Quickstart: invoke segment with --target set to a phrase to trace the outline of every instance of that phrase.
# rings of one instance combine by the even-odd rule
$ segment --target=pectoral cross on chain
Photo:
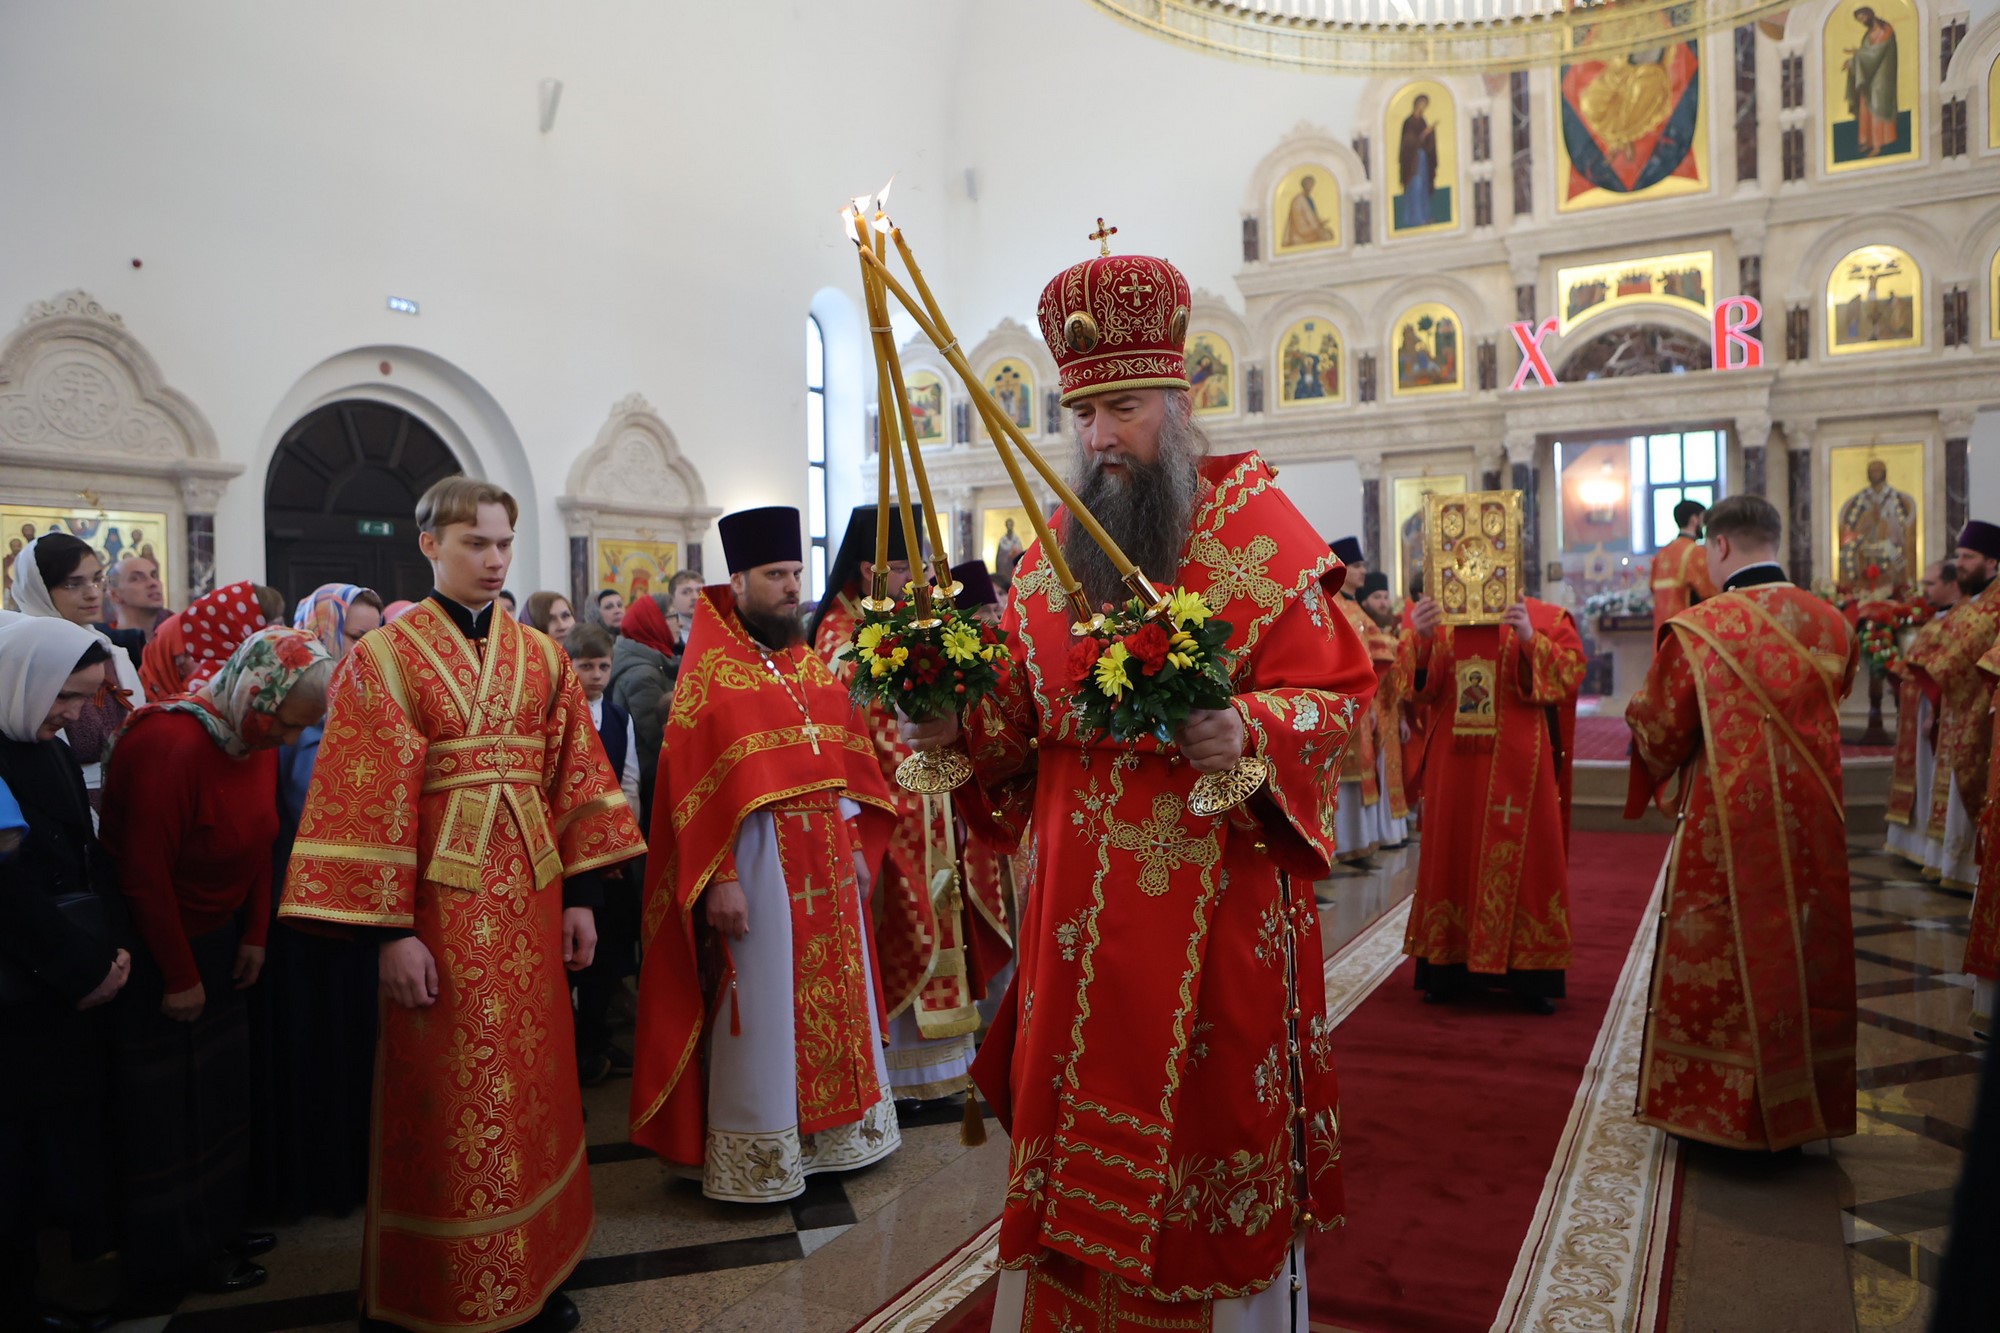
[[[1505,799],[1499,808],[1504,825],[1510,826],[1514,816],[1523,812],[1514,802],[1510,793]]]
[[[820,755],[820,726],[808,718],[803,728],[803,733],[810,742],[814,753]]]
[[[1097,230],[1087,238],[1099,242],[1101,250],[1101,257],[1108,257],[1111,253],[1108,242],[1110,237],[1116,235],[1119,229],[1115,227],[1107,227],[1103,218],[1099,217],[1097,221]]]

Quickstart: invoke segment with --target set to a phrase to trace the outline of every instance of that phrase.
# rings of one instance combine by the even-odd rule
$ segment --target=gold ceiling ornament
[[[1659,47],[1663,28],[1671,28],[1675,40],[1688,40],[1795,7],[1795,0],[1235,0],[1088,0],[1092,5],[1156,37],[1212,54],[1294,70],[1331,73],[1436,72],[1484,73],[1564,62],[1587,45],[1592,61]]]

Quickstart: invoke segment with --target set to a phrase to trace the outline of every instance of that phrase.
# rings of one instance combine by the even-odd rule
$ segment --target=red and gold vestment
[[[948,828],[949,802],[907,791],[893,780],[896,767],[913,752],[900,738],[897,720],[888,709],[870,703],[862,709],[888,791],[896,805],[898,820],[877,873],[874,901],[875,943],[889,1017],[910,1009],[924,1038],[947,1038],[975,1032],[979,1023],[966,958],[970,910],[956,878]],[[822,619],[813,649],[844,685],[851,677],[855,663],[841,653],[851,645],[859,620],[858,591],[844,589]]]
[[[1838,609],[1789,583],[1767,583],[1721,594],[1674,619],[1626,715],[1635,742],[1627,817],[1635,817],[1680,774],[1680,823],[1670,856],[1639,1094],[1639,1119],[1683,1136],[1728,1147],[1779,1150],[1805,1141],[1851,1134],[1855,1127],[1855,980],[1837,708],[1857,670],[1856,642]]]
[[[1980,670],[1978,663],[2000,637],[2000,578],[1975,598],[1959,604],[1939,622],[1943,626],[1933,638],[1913,646],[1905,660],[1932,699],[1938,715],[1937,758],[1942,783],[1955,778],[1964,807],[1976,818],[1984,798],[1992,734],[1988,719],[1994,688],[1994,679]]]
[[[562,879],[642,853],[637,823],[606,760],[573,667],[550,639],[495,610],[487,638],[470,643],[436,602],[429,599],[360,641],[338,671],[279,915],[299,921],[413,930],[435,958],[440,993],[429,1008],[381,1007],[360,1299],[365,1313],[415,1331],[507,1329],[530,1318],[582,1257],[594,1225],[562,937]]]
[[[2000,775],[1989,772],[1987,790],[1990,796],[1980,811],[1977,848],[1978,876],[1963,969],[1968,974],[1991,981],[2000,980],[2000,796]],[[2000,680],[2000,643],[1996,643],[1978,662],[1990,682]],[[1990,744],[1990,763],[2000,769],[2000,717],[1991,722],[1995,742]]]
[[[1432,965],[1464,965],[1473,974],[1566,970],[1572,946],[1567,893],[1570,786],[1576,700],[1586,662],[1573,620],[1561,608],[1533,599],[1527,600],[1535,635],[1524,646],[1512,629],[1499,625],[1440,626],[1428,640],[1411,629],[1400,645],[1412,700],[1429,732],[1421,777],[1426,831],[1404,952]]]
[[[1365,649],[1332,601],[1344,571],[1254,453],[1207,459],[1188,540],[1172,582],[1201,594],[1229,625],[1247,751],[1271,761],[1271,780],[1250,806],[1216,818],[1191,814],[1186,799],[1197,775],[1169,746],[1084,739],[1072,705],[1070,613],[1038,544],[1018,568],[1005,621],[1013,670],[965,722],[980,793],[963,804],[1005,838],[1033,837],[1032,884],[1025,884],[1017,974],[975,1065],[975,1079],[1012,1134],[1012,1159],[1000,1241],[1002,1265],[1027,1270],[1034,1331],[1059,1328],[1072,1292],[1113,1284],[1121,1319],[1146,1328],[1189,1317],[1187,1301],[1257,1292],[1272,1281],[1298,1228],[1341,1221],[1337,1095],[1311,881],[1328,873],[1335,853],[1334,801],[1341,754],[1375,684]]]
[[[1385,799],[1391,819],[1406,819],[1410,812],[1406,779],[1404,743],[1401,732],[1412,681],[1405,668],[1400,650],[1401,635],[1376,627],[1379,643],[1371,643],[1371,655],[1376,661],[1378,679],[1376,695],[1371,703],[1378,749],[1381,756]]]
[[[1718,589],[1708,572],[1705,550],[1701,542],[1682,534],[1677,536],[1657,552],[1651,565],[1651,584],[1655,635],[1675,615],[1700,601],[1717,595]]]
[[[772,814],[791,911],[799,1135],[856,1122],[885,1095],[877,1074],[863,956],[869,937],[853,868],[857,851],[874,858],[887,839],[894,808],[858,711],[823,662],[803,643],[776,653],[760,648],[742,628],[728,587],[709,587],[699,601],[665,731],[656,784],[649,877],[643,911],[640,1023],[634,1058],[631,1139],[677,1164],[701,1166],[709,1141],[702,1040],[711,1021],[728,1022],[732,969],[726,945],[697,916],[709,885],[738,878],[734,860],[738,831],[752,814]],[[844,797],[862,808],[858,820],[843,819],[838,804]]]
[[[1336,595],[1335,603],[1365,647],[1377,676],[1377,692],[1357,719],[1348,745],[1342,756],[1341,782],[1358,782],[1364,805],[1376,805],[1381,796],[1377,764],[1380,740],[1381,679],[1394,664],[1395,644],[1374,622],[1357,600],[1344,591]]]
[[[1946,618],[1940,615],[1917,629],[1907,654],[1897,660],[1892,671],[1897,689],[1898,727],[1885,821],[1906,826],[1914,823],[1940,834],[1946,820],[1950,769],[1937,765],[1931,791],[1918,792],[1917,782],[1920,714],[1924,695],[1922,683],[1909,663],[1909,654],[1931,654]]]

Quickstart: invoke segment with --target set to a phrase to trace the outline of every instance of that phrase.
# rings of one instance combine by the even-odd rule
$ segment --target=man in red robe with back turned
[[[1706,510],[1697,500],[1683,500],[1674,507],[1673,516],[1679,530],[1675,538],[1657,552],[1651,566],[1651,585],[1653,596],[1653,619],[1656,635],[1673,616],[1717,593],[1700,536]]]
[[[962,722],[977,786],[960,794],[998,829],[1034,838],[1034,871],[1018,936],[1018,971],[975,1065],[974,1076],[1014,1141],[1000,1243],[996,1330],[1292,1329],[1306,1322],[1301,1233],[1342,1221],[1337,1098],[1312,888],[1335,858],[1334,797],[1342,752],[1375,684],[1368,653],[1332,600],[1345,572],[1255,453],[1213,457],[1191,414],[1183,357],[1190,289],[1165,260],[1106,254],[1062,272],[1042,293],[1039,319],[1079,432],[1074,489],[1118,544],[1159,586],[1198,592],[1230,627],[1236,691],[1231,707],[1194,713],[1170,743],[1117,744],[1082,733],[1075,708],[1070,607],[1039,544],[1020,563],[1005,619],[1012,671]],[[1252,754],[1271,763],[1270,781],[1236,810],[1204,818],[1187,807],[1194,780]],[[1117,570],[1080,525],[1060,515],[1058,541],[1090,604],[1126,599]],[[903,726],[918,749],[960,743],[959,718]]]
[[[1855,971],[1837,709],[1857,670],[1856,643],[1838,609],[1790,583],[1776,558],[1783,527],[1777,509],[1759,496],[1738,494],[1709,510],[1705,545],[1723,591],[1676,617],[1663,633],[1645,683],[1627,707],[1634,747],[1627,817],[1638,818],[1651,800],[1678,805],[1680,820],[1669,861],[1640,1078],[1638,1119],[1690,1139],[1728,1147],[1772,1151],[1855,1132]]]
[[[699,1170],[708,1198],[766,1204],[800,1196],[810,1174],[863,1167],[890,1155],[901,1142],[883,1058],[866,908],[868,877],[888,836],[893,808],[862,719],[844,689],[806,645],[798,616],[802,544],[798,510],[770,506],[725,515],[718,525],[731,572],[731,584],[703,589],[666,726],[656,785],[631,1112],[631,1138],[680,1167]]]
[[[645,851],[634,817],[606,760],[573,666],[554,642],[494,606],[512,559],[516,502],[500,488],[462,476],[439,482],[420,499],[415,518],[437,588],[407,613],[364,637],[339,668],[289,870],[280,917],[372,931],[380,943],[381,1019],[360,1294],[364,1328],[571,1330],[580,1315],[559,1287],[584,1255],[594,1222],[567,974],[589,965],[597,942],[592,908],[603,899],[596,871]]]
[[[1424,714],[1428,736],[1421,776],[1426,826],[1404,952],[1417,958],[1416,981],[1430,1003],[1446,1003],[1487,984],[1504,984],[1545,1015],[1563,995],[1572,948],[1567,889],[1571,763],[1576,703],[1585,663],[1579,636],[1567,611],[1530,597],[1509,607],[1500,623],[1446,626],[1440,603],[1426,596],[1411,611],[1411,629],[1399,646],[1412,703]]]

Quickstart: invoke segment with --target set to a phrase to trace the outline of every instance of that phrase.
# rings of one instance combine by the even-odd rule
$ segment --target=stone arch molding
[[[191,400],[165,384],[155,360],[115,313],[106,310],[91,294],[78,289],[30,306],[20,326],[0,346],[0,459],[12,464],[51,463],[72,471],[125,473],[134,470],[159,476],[211,479],[219,485],[243,469],[220,461],[216,434]]]
[[[700,472],[683,455],[670,428],[643,395],[634,393],[615,403],[591,447],[571,467],[564,495],[557,501],[570,533],[573,592],[581,598],[595,576],[596,542],[605,538],[676,542],[682,564],[699,570],[702,536],[721,511],[709,505]]]
[[[0,343],[0,470],[8,500],[73,506],[81,496],[102,507],[165,513],[169,560],[177,585],[167,591],[173,600],[204,591],[212,573],[213,515],[230,480],[243,472],[242,464],[223,461],[213,428],[192,401],[166,384],[153,357],[117,316],[80,288],[31,305],[19,326]]]

